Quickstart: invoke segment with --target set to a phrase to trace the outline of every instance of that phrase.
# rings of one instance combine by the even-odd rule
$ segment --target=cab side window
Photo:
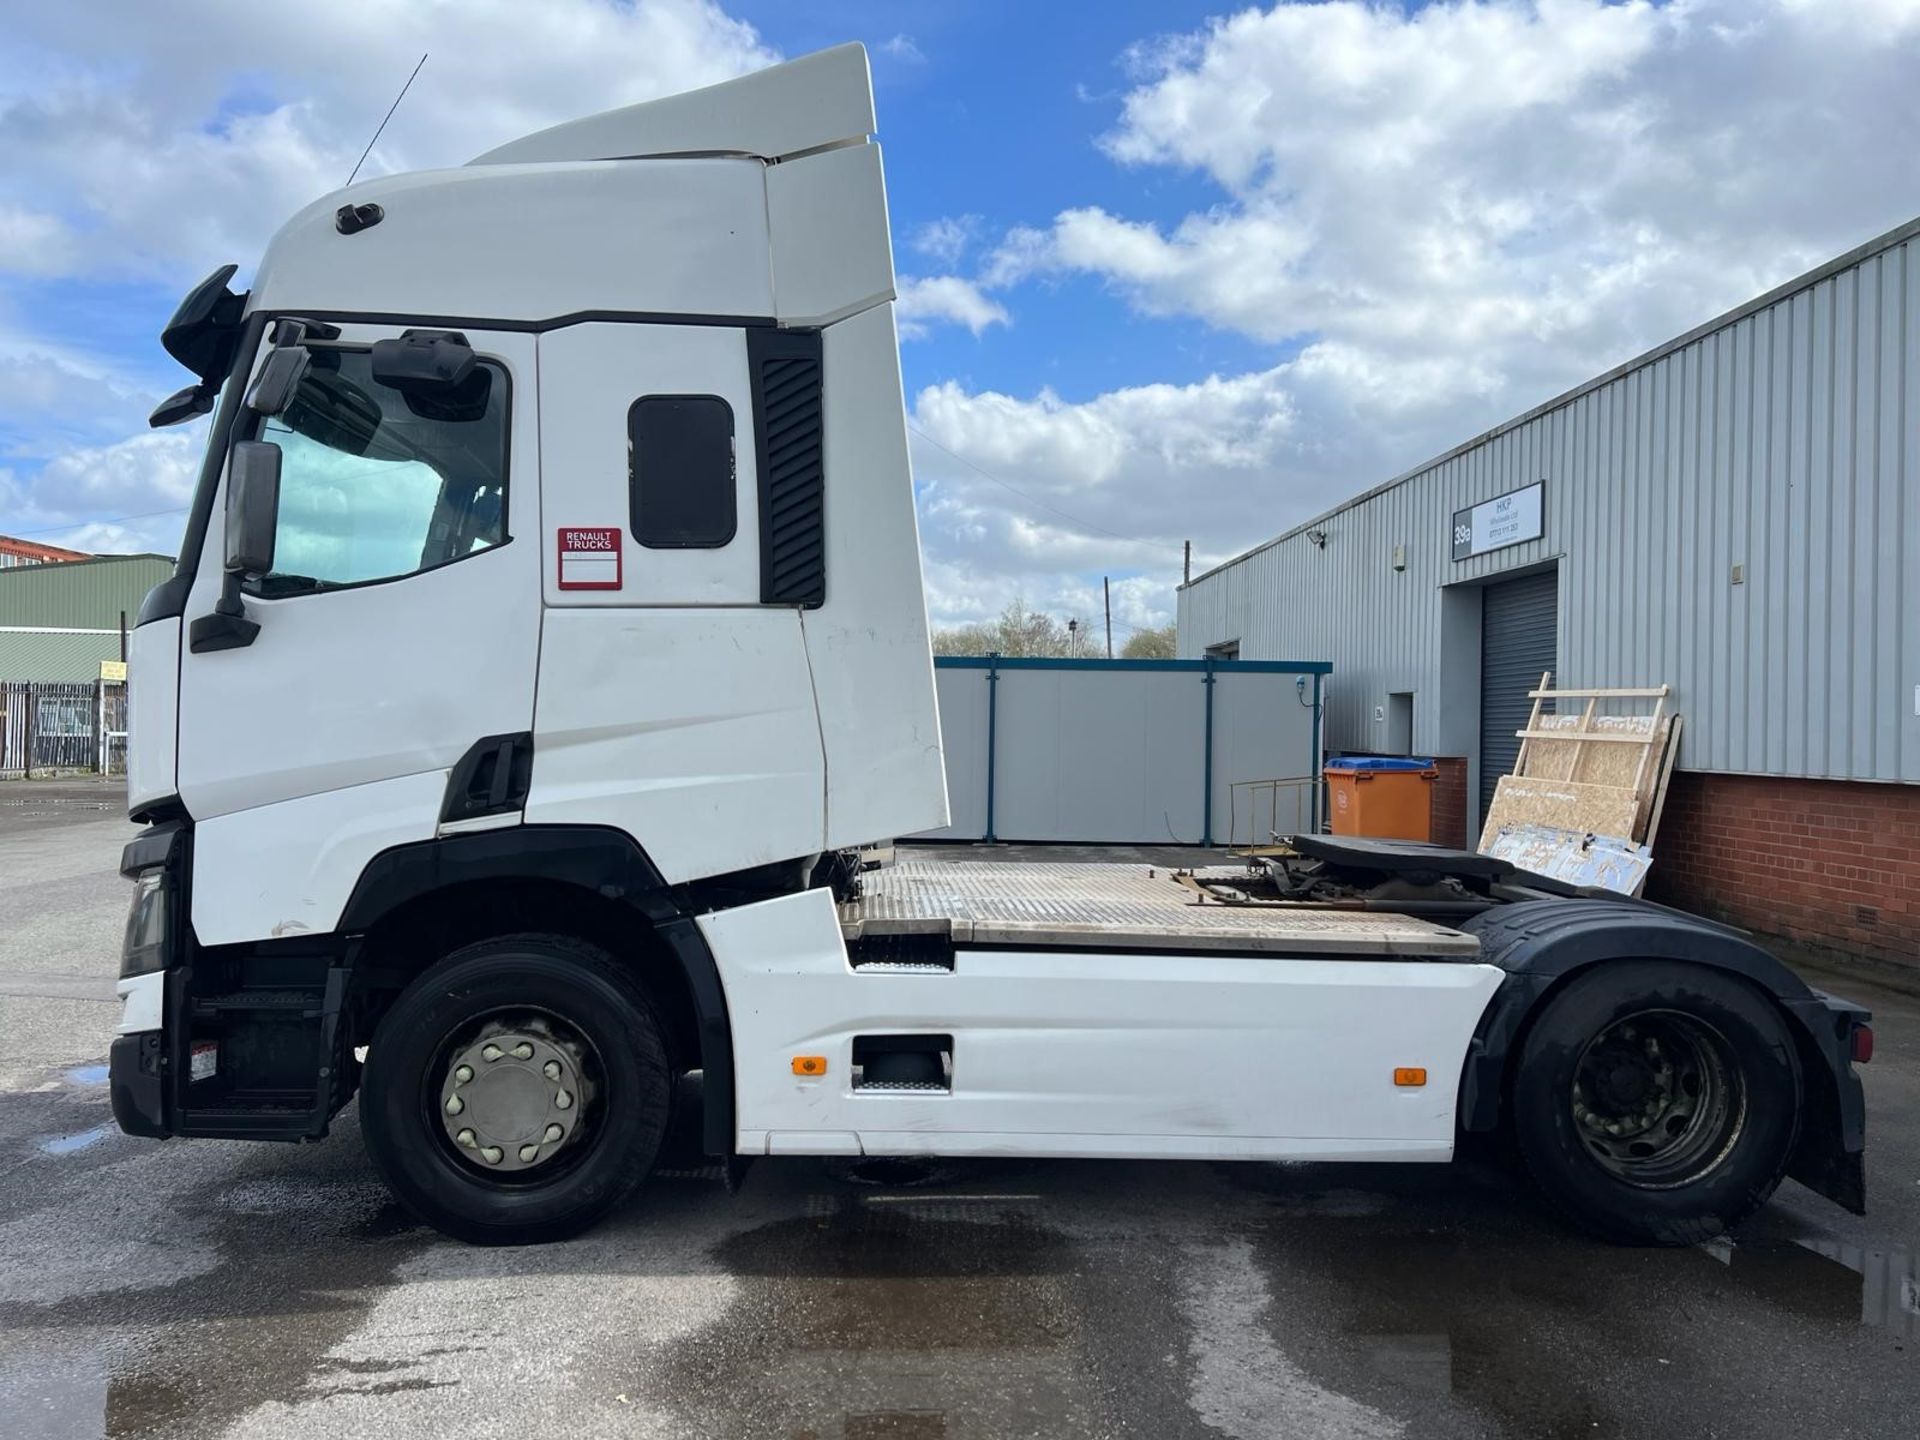
[[[481,362],[468,393],[435,405],[412,400],[373,378],[368,351],[314,346],[306,374],[285,413],[267,418],[258,437],[281,447],[282,471],[273,572],[257,582],[257,594],[284,595],[398,578],[455,561],[506,542],[508,384],[505,372],[496,362]]]
[[[721,548],[733,540],[737,527],[735,425],[731,406],[722,398],[709,395],[651,395],[635,400],[628,411],[630,527],[640,545],[658,549]]]

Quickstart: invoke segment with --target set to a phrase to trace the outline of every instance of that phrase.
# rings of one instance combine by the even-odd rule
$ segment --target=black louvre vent
[[[818,607],[826,593],[821,338],[818,332],[750,330],[748,336],[752,374],[760,517],[762,603]]]

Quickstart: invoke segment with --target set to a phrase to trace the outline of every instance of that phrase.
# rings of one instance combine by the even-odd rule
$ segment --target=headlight
[[[120,975],[125,978],[164,969],[168,961],[168,896],[165,866],[141,870],[134,878],[135,890],[125,929]]]

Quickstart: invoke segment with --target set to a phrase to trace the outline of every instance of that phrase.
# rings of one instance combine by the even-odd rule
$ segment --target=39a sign
[[[1544,481],[1455,512],[1452,519],[1451,556],[1456,561],[1540,538],[1544,528]]]

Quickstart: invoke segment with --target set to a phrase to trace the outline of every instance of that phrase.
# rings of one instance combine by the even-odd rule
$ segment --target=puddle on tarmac
[[[67,1070],[64,1078],[72,1085],[86,1087],[105,1086],[109,1081],[109,1067],[104,1064],[97,1064],[77,1067]]]
[[[104,1124],[78,1133],[42,1140],[37,1147],[44,1153],[59,1156],[80,1152],[106,1139],[116,1131],[113,1124]]]
[[[1862,1247],[1834,1240],[1805,1239],[1738,1245],[1722,1241],[1699,1248],[1728,1269],[1742,1286],[1762,1298],[1814,1319],[1855,1320],[1899,1340],[1920,1338],[1920,1266],[1912,1252],[1903,1249]]]
[[[1364,1357],[1369,1368],[1383,1378],[1412,1390],[1435,1395],[1447,1395],[1454,1389],[1452,1343],[1448,1332],[1426,1334],[1357,1334],[1349,1336],[1355,1347]]]
[[[186,1419],[192,1405],[189,1391],[163,1380],[134,1373],[114,1373],[105,1354],[41,1354],[0,1361],[0,1394],[11,1398],[15,1407],[4,1416],[10,1427],[5,1433],[35,1440],[92,1440],[149,1433]]]
[[[1033,1218],[1023,1196],[1001,1195],[992,1176],[969,1171],[967,1194],[884,1190],[874,1174],[804,1198],[804,1213],[731,1235],[712,1250],[713,1258],[742,1285],[724,1325],[678,1343],[646,1387],[681,1410],[686,1433],[778,1434],[804,1440],[944,1440],[947,1436],[1077,1434],[1087,1430],[1090,1404],[1074,1334],[1076,1315],[1070,1294],[1074,1256],[1062,1237]],[[902,1168],[900,1178],[911,1183],[921,1177]]]
[[[843,1430],[844,1440],[943,1440],[949,1433],[944,1412],[889,1412],[848,1415]]]

